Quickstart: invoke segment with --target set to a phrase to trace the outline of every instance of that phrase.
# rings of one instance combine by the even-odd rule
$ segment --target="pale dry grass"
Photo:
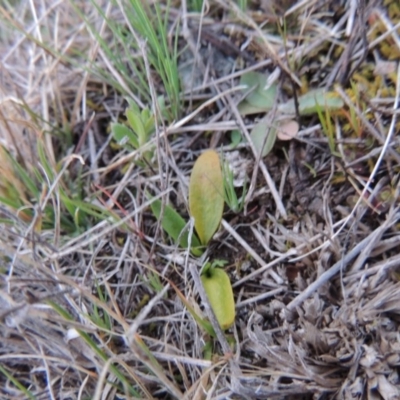
[[[34,202],[5,159],[1,161],[1,197],[7,195],[6,174],[35,216],[24,220],[22,211],[1,204],[0,257],[0,330],[0,398],[71,399],[158,398],[169,399],[349,398],[393,399],[400,398],[399,273],[399,126],[397,121],[400,86],[399,58],[390,59],[383,46],[388,41],[393,47],[392,54],[400,53],[400,16],[378,3],[311,1],[287,2],[285,10],[274,10],[273,2],[261,2],[259,9],[244,13],[231,1],[210,2],[208,15],[188,13],[186,1],[172,6],[170,23],[181,24],[180,46],[189,45],[182,62],[197,62],[194,72],[184,76],[185,108],[180,119],[156,128],[154,164],[139,167],[134,163],[137,153],[114,147],[108,129],[110,122],[117,121],[126,106],[122,94],[95,74],[94,67],[107,71],[127,94],[132,91],[70,1],[20,1],[14,6],[1,5],[0,133],[1,142],[29,173],[42,172],[40,201]],[[301,132],[289,145],[279,145],[263,160],[252,145],[243,142],[234,153],[240,169],[245,169],[251,182],[244,212],[237,215],[227,211],[218,233],[201,261],[171,243],[149,211],[147,192],[172,203],[181,214],[187,216],[188,179],[194,161],[204,148],[213,147],[226,154],[231,152],[227,132],[238,127],[247,139],[255,120],[242,117],[236,108],[241,95],[237,79],[247,70],[277,72],[280,103],[306,88],[340,84],[335,88],[346,104],[346,114],[334,116],[336,145],[340,156],[333,157],[317,117],[300,118]],[[175,293],[174,284],[198,312],[209,315],[198,273],[205,258],[227,258],[237,306],[237,318],[228,338],[219,330],[212,360],[204,359],[203,346],[207,338]],[[90,219],[91,223],[67,234],[61,222],[66,211],[60,191],[77,180],[84,199],[104,210],[111,210],[118,218]],[[88,2],[81,2],[79,8],[110,44],[113,38],[99,12]],[[106,15],[123,25],[124,17],[117,3],[96,2]],[[41,230],[41,214],[47,205],[54,206],[54,227]],[[147,73],[153,108],[161,87],[149,67]],[[37,143],[42,143],[55,177],[49,177],[37,154]],[[286,37],[275,26],[284,13],[291,27]],[[364,78],[366,63],[389,68]],[[349,131],[350,109],[357,121]],[[267,33],[261,29],[266,21],[271,21]],[[64,148],[69,134],[73,138],[71,146]],[[382,30],[373,34],[377,22]],[[219,42],[222,37],[234,47]]]

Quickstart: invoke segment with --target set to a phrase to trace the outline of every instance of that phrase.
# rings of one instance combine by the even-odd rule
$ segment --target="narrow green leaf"
[[[50,181],[53,181],[57,172],[51,164],[50,164],[48,156],[47,157],[46,152],[43,141],[38,141],[37,146],[37,153],[42,167],[45,171],[47,176]]]
[[[25,388],[25,386],[21,383],[11,374],[4,368],[0,365],[0,373],[1,373],[13,383],[15,387],[16,387],[22,392],[26,395],[25,396],[32,400],[35,400],[36,398],[29,390]]]
[[[199,316],[194,309],[190,304],[182,293],[173,283],[174,282],[169,281],[170,285],[172,286],[176,293],[192,316],[195,320],[198,325],[212,337],[216,337],[215,331],[210,322],[207,321]]]
[[[141,349],[146,355],[148,358],[149,363],[153,368],[157,370],[162,371],[163,369],[149,348],[142,339],[139,334],[135,333],[134,338],[136,342]]]
[[[224,196],[225,202],[230,209],[235,213],[242,211],[247,191],[247,183],[245,178],[243,182],[242,191],[240,198],[237,195],[234,183],[234,174],[228,162],[226,161],[222,165],[223,170]]]
[[[4,204],[12,208],[17,210],[18,208],[22,206],[23,203],[22,203],[20,199],[14,196],[10,196],[8,194],[6,198],[6,196],[0,196],[0,203]]]
[[[224,204],[224,190],[222,172],[219,157],[216,151],[212,150],[207,150],[197,160],[193,168],[190,180],[189,189],[189,204],[191,216],[195,219],[195,228],[202,244],[206,246],[219,226],[222,216]]]
[[[312,90],[298,98],[299,108],[299,113],[302,115],[308,115],[317,113],[318,106],[330,110],[336,110],[341,108],[345,105],[343,101],[335,92],[329,92],[322,88],[320,89]],[[279,105],[278,109],[281,113],[293,115],[296,113],[294,99],[290,99],[287,103]]]
[[[202,354],[203,352],[203,358],[206,360],[212,360],[213,350],[213,341],[211,340],[207,340],[209,341],[206,341],[203,347]]]
[[[272,126],[268,119],[263,119],[256,124],[253,128],[250,135],[252,141],[254,146],[258,152],[264,158],[272,149],[275,143],[276,139],[276,128]]]
[[[75,214],[77,208],[83,212],[96,218],[103,220],[111,217],[115,218],[115,214],[94,204],[76,199],[69,198],[62,192],[60,195],[64,205],[69,205]]]
[[[316,109],[324,134],[327,136],[329,148],[330,148],[331,154],[337,157],[341,158],[341,154],[340,153],[336,151],[335,136],[335,131],[331,121],[331,118],[330,113],[328,109],[325,109],[325,113],[323,115],[323,110],[321,106],[317,105]]]
[[[29,175],[26,171],[15,159],[3,146],[3,152],[8,158],[12,165],[22,182],[25,186],[27,191],[29,191],[29,196],[33,197],[37,200],[40,196],[40,191],[37,186],[38,186],[35,182]]]
[[[186,222],[171,206],[165,205],[164,208],[161,222],[161,226],[170,237],[184,249],[190,247],[194,255],[201,255],[200,247],[201,245],[195,233],[193,231],[191,246],[189,246],[189,233],[187,229],[184,231],[187,224]],[[151,207],[153,213],[158,220],[160,219],[162,205],[161,200],[157,199],[152,202]]]
[[[80,329],[76,329],[77,331],[84,340],[92,349],[103,361],[107,362],[109,358],[107,354],[100,348],[92,337],[86,332]],[[112,363],[109,368],[112,373],[124,384],[127,386],[129,391],[131,395],[137,397],[135,398],[140,398],[140,393],[129,383],[127,379],[119,369]],[[48,300],[47,303],[59,314],[67,321],[72,321],[74,320],[70,313],[61,306],[51,300]]]

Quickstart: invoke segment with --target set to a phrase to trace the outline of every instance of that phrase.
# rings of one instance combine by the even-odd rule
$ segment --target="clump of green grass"
[[[139,105],[151,104],[156,101],[152,97],[151,82],[155,80],[154,73],[159,79],[163,87],[154,88],[160,95],[165,95],[167,105],[166,114],[170,122],[179,117],[181,112],[180,85],[178,66],[177,30],[173,38],[168,37],[170,31],[169,20],[169,3],[162,5],[157,2],[150,4],[137,0],[118,1],[114,4],[123,15],[124,21],[116,21],[99,6],[96,2],[92,0],[92,4],[101,16],[105,25],[105,29],[110,35],[108,41],[89,19],[80,10],[77,2],[75,8],[99,45],[110,68],[99,68],[94,62],[90,68],[100,75],[121,92],[136,99]]]
[[[13,211],[26,223],[32,223],[35,231],[39,232],[55,229],[61,233],[73,236],[83,232],[100,221],[108,219],[115,220],[119,219],[116,215],[101,206],[94,204],[95,194],[90,194],[82,189],[85,185],[83,175],[78,173],[73,181],[69,180],[67,170],[71,163],[81,163],[80,157],[71,157],[55,165],[50,163],[44,144],[38,140],[37,149],[38,161],[36,166],[31,167],[31,171],[27,170],[25,165],[20,162],[3,147],[0,148],[0,156],[3,174],[0,180],[0,204]],[[14,221],[8,218],[2,218],[1,222],[13,225]]]

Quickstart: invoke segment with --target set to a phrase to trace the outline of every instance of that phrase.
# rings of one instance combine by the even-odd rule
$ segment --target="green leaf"
[[[215,268],[222,268],[229,263],[228,262],[228,261],[224,259],[215,259],[214,261],[210,262],[206,262],[203,266],[201,270],[201,275],[206,274],[211,270]]]
[[[220,325],[223,330],[229,329],[233,325],[235,318],[235,304],[232,287],[228,274],[222,268],[208,268],[206,272],[201,275],[201,280],[213,311]]]
[[[247,185],[246,178],[243,183],[242,195],[238,198],[234,184],[234,174],[232,170],[227,161],[223,162],[223,174],[224,192],[224,196],[225,202],[230,209],[235,213],[241,212],[244,206],[244,202],[247,192]]]
[[[32,400],[34,400],[37,398],[31,392],[10,373],[4,368],[0,365],[0,373],[2,373],[9,381],[13,383],[14,386],[24,393],[26,397]]]
[[[337,94],[333,92],[329,92],[322,88],[320,89],[312,90],[298,98],[299,107],[299,111],[300,115],[308,115],[317,113],[318,107],[321,107],[328,110],[335,110],[340,109],[344,106],[344,102]],[[293,115],[296,113],[295,104],[294,99],[290,99],[287,103],[279,105],[278,109],[281,113]]]
[[[257,107],[248,103],[246,99],[243,100],[243,101],[239,103],[238,108],[239,113],[244,116],[248,115],[265,113],[266,111],[265,109],[261,107]]]
[[[274,84],[268,85],[268,76],[265,74],[252,71],[241,76],[240,85],[244,85],[248,88],[244,89],[245,94],[250,88],[254,88],[238,106],[239,112],[243,115],[248,115],[258,113],[266,112],[272,109],[276,101],[277,85]]]
[[[171,206],[165,205],[164,208],[161,222],[161,226],[170,237],[184,249],[191,247],[191,250],[194,255],[200,255],[203,253],[200,249],[201,245],[195,233],[193,231],[191,246],[189,246],[189,234],[188,229],[184,230],[187,224],[186,222]],[[158,220],[160,220],[162,205],[161,201],[157,199],[152,202],[151,207],[153,213]]]
[[[212,150],[207,150],[197,160],[194,165],[190,179],[189,190],[189,202],[190,212],[195,221],[195,228],[202,244],[206,246],[219,226],[222,216],[224,204],[224,190],[222,172],[219,157],[216,151]]]
[[[130,126],[137,136],[138,138],[139,146],[141,146],[145,144],[147,139],[146,134],[145,128],[141,117],[141,112],[137,113],[131,108],[130,108],[126,110],[126,116],[128,120],[128,122]]]
[[[24,185],[27,191],[29,191],[29,195],[33,197],[37,200],[40,198],[40,191],[37,186],[39,186],[35,182],[29,175],[26,171],[6,149],[2,146],[3,153],[8,159],[18,175],[18,176]]]
[[[123,146],[126,142],[135,149],[138,149],[139,147],[138,139],[137,138],[131,129],[126,126],[122,124],[117,123],[113,123],[111,126],[112,133],[114,140],[118,143]]]
[[[333,125],[332,124],[330,112],[326,108],[324,114],[321,106],[317,105],[316,109],[324,134],[327,136],[329,148],[330,148],[331,154],[337,157],[341,158],[341,154],[340,153],[336,151],[335,136],[335,129]]]
[[[160,293],[163,289],[164,287],[158,274],[157,274],[152,271],[150,271],[147,277],[149,286],[157,293]],[[167,297],[167,295],[163,296],[166,297]]]
[[[132,99],[128,97],[127,99],[126,99],[129,105],[128,109],[132,110],[135,114],[140,115],[140,109],[137,103]]]
[[[255,148],[259,155],[261,151],[261,157],[265,157],[272,149],[275,143],[276,139],[276,128],[272,126],[269,119],[263,119],[257,123],[253,128],[251,132],[250,137]]]
[[[211,340],[209,340],[205,342],[205,343],[202,350],[204,360],[212,360],[213,350],[213,341]]]
[[[145,343],[141,337],[140,338],[139,334],[135,333],[134,337],[135,341],[146,356],[150,366],[152,367],[154,373],[154,369],[163,371],[163,369],[149,348]]]
[[[231,131],[231,136],[230,134],[231,142],[231,147],[234,148],[235,148],[241,143],[242,139],[242,135],[240,131],[241,130],[235,130]]]
[[[79,334],[86,343],[90,346],[100,359],[106,362],[108,361],[109,357],[105,351],[97,345],[95,340],[86,332],[80,329],[76,329]],[[140,394],[131,384],[122,372],[112,362],[109,366],[111,372],[119,379],[122,384],[126,385],[131,395],[136,398],[140,398]],[[48,300],[47,303],[62,317],[67,321],[74,321],[72,315],[63,307],[51,300]]]
[[[144,124],[144,126],[146,134],[146,141],[148,140],[151,135],[155,130],[155,119],[154,114],[147,116],[144,120],[143,118]]]
[[[51,164],[47,155],[45,149],[44,144],[42,141],[38,141],[37,146],[37,152],[40,162],[41,165],[45,171],[47,176],[50,181],[53,181],[57,172]]]
[[[12,197],[9,192],[8,194],[7,192],[7,196],[0,196],[0,203],[1,203],[10,207],[17,210],[18,209],[22,206],[23,202],[22,204],[21,199],[16,196],[17,195],[13,193]]]

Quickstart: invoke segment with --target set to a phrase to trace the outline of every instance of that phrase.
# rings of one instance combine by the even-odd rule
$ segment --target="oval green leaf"
[[[222,268],[209,268],[201,277],[201,279],[206,293],[213,311],[216,317],[218,322],[223,330],[229,329],[233,325],[235,318],[235,305],[232,287],[228,274]]]
[[[262,112],[266,112],[273,108],[276,101],[277,85],[275,84],[268,85],[268,78],[267,74],[251,71],[241,76],[240,84],[248,87],[243,91],[247,93],[249,89],[253,89],[238,106],[239,112],[243,115],[248,115]]]
[[[189,203],[190,213],[195,221],[195,228],[200,240],[201,244],[206,245],[211,239],[218,227],[222,218],[224,203],[224,192],[223,179],[219,157],[216,151],[212,150],[207,150],[197,160],[194,165],[190,179],[189,190]]]
[[[261,157],[265,157],[272,149],[275,143],[276,139],[276,128],[273,126],[271,126],[271,122],[267,119],[262,119],[254,126],[251,132],[250,137],[255,148],[259,155],[261,151]]]

